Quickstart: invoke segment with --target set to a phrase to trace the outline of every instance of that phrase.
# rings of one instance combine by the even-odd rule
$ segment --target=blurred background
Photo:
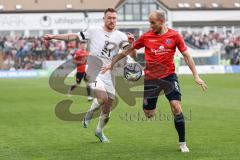
[[[239,106],[240,84],[240,0],[0,0],[0,160],[121,160],[188,160],[240,160],[240,129],[239,120],[240,110]],[[137,37],[149,29],[148,14],[153,10],[159,9],[165,12],[167,16],[167,25],[178,31],[184,38],[194,60],[198,71],[209,87],[208,92],[203,92],[195,83],[189,69],[184,62],[178,50],[175,59],[175,63],[179,77],[181,92],[183,96],[182,104],[186,121],[188,146],[192,152],[188,154],[177,153],[177,135],[173,126],[173,119],[167,99],[162,97],[158,101],[156,115],[153,119],[146,119],[142,110],[142,98],[135,98],[135,94],[140,95],[144,85],[138,86],[120,78],[118,87],[116,100],[118,107],[111,113],[111,120],[105,133],[109,136],[112,143],[104,145],[99,143],[94,136],[95,127],[98,119],[93,120],[88,129],[82,128],[80,115],[89,109],[91,102],[87,102],[85,87],[83,91],[79,85],[71,97],[67,97],[67,89],[75,82],[73,71],[70,78],[57,80],[49,77],[56,68],[61,65],[52,77],[67,74],[61,64],[72,61],[73,55],[78,48],[78,42],[50,41],[49,49],[45,47],[42,36],[47,33],[54,34],[74,32],[78,32],[88,28],[102,25],[103,11],[109,7],[117,8],[119,20],[117,26],[121,31],[133,33]],[[144,66],[144,57],[143,50],[139,50],[137,61]],[[136,102],[132,107],[122,98],[121,94]],[[63,102],[69,102],[71,108],[57,107]],[[136,83],[143,84],[143,78]],[[74,70],[75,64],[69,69]],[[83,88],[86,83],[80,83]]]
[[[167,16],[167,25],[177,30],[183,36],[200,73],[236,73],[240,72],[239,62],[240,58],[240,0],[177,0],[111,0],[102,0],[99,3],[94,0],[17,0],[0,0],[0,78],[17,77],[26,77],[47,76],[59,65],[72,58],[73,53],[78,49],[77,42],[52,41],[48,50],[44,45],[42,37],[45,33],[58,34],[73,32],[78,32],[92,26],[101,26],[102,22],[103,12],[106,8],[111,7],[116,8],[118,12],[118,29],[127,32],[133,33],[136,37],[148,30],[149,26],[148,19],[148,14],[153,10],[159,9],[165,12]],[[185,65],[180,54],[176,54],[176,63],[179,74],[187,74],[191,72]],[[140,50],[137,58],[138,62],[144,65],[144,60],[143,50]]]

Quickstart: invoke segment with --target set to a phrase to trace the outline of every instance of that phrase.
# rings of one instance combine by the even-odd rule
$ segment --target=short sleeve
[[[183,38],[182,38],[180,34],[177,34],[177,47],[181,53],[187,50],[187,47],[185,43]]]
[[[91,31],[91,29],[87,29],[89,30],[78,32],[77,34],[80,41],[90,39]]]
[[[135,49],[139,49],[143,47],[144,47],[144,37],[146,36],[143,35],[141,36],[134,42],[133,41],[133,46]]]

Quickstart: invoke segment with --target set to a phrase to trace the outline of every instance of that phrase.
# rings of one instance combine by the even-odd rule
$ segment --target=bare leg
[[[83,121],[83,127],[86,128],[87,128],[89,124],[91,119],[92,119],[94,112],[98,110],[99,109],[101,105],[103,105],[106,100],[107,102],[107,95],[105,91],[99,90],[95,90],[96,96],[97,98],[94,99],[90,108],[86,114]]]

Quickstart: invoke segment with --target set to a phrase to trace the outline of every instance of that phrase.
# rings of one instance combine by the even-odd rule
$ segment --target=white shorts
[[[104,91],[107,93],[109,98],[114,99],[115,99],[115,87],[112,80],[106,79],[101,79],[98,77],[97,77],[95,82],[90,83],[91,89],[95,90]]]

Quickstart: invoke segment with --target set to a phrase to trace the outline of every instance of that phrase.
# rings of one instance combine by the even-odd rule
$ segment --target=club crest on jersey
[[[169,44],[168,45],[172,43],[170,39],[166,39],[165,42],[165,44]]]

